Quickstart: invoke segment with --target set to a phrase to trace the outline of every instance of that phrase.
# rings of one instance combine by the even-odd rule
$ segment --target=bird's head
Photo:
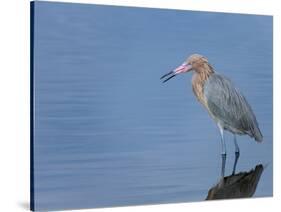
[[[194,71],[200,73],[198,72],[204,71],[204,68],[209,67],[211,67],[210,66],[206,57],[203,56],[198,54],[193,54],[187,58],[185,62],[178,67],[172,71],[162,76],[162,77],[160,78],[165,80],[162,82],[165,82],[169,80],[179,74],[186,73],[190,71]],[[165,79],[164,78],[166,77],[169,77]]]

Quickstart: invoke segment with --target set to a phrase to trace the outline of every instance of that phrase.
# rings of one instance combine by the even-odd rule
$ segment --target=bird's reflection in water
[[[209,189],[208,194],[206,200],[224,199],[239,198],[252,197],[254,194],[258,184],[260,178],[264,169],[263,165],[261,164],[256,165],[255,168],[249,171],[240,172],[237,174],[235,174],[235,171],[239,155],[236,155],[232,174],[228,176],[224,176],[225,163],[225,159],[223,159],[222,164],[222,176],[219,182],[213,187]]]

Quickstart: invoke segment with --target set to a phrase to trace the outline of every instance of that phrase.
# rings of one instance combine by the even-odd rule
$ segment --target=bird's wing
[[[262,141],[262,136],[260,131],[254,114],[250,106],[245,98],[239,90],[235,87],[231,81],[224,77],[218,74],[212,74],[206,82],[204,88],[204,93],[209,111],[211,112],[214,117],[221,121],[225,126],[247,134],[253,137],[258,141]]]

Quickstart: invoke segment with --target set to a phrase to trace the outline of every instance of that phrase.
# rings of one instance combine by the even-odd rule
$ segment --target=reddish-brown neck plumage
[[[201,65],[203,66],[198,67],[194,72],[192,79],[192,87],[193,91],[199,102],[206,106],[206,104],[204,96],[204,85],[206,81],[214,72],[212,66],[207,63],[205,63]]]

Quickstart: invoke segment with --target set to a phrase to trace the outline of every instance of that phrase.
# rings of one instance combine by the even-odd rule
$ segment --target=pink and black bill
[[[192,66],[189,64],[185,62],[186,63],[184,63],[174,70],[169,72],[169,73],[164,74],[160,79],[163,79],[163,83],[164,83],[171,79],[177,75],[183,73],[185,73],[191,70],[192,70]]]

